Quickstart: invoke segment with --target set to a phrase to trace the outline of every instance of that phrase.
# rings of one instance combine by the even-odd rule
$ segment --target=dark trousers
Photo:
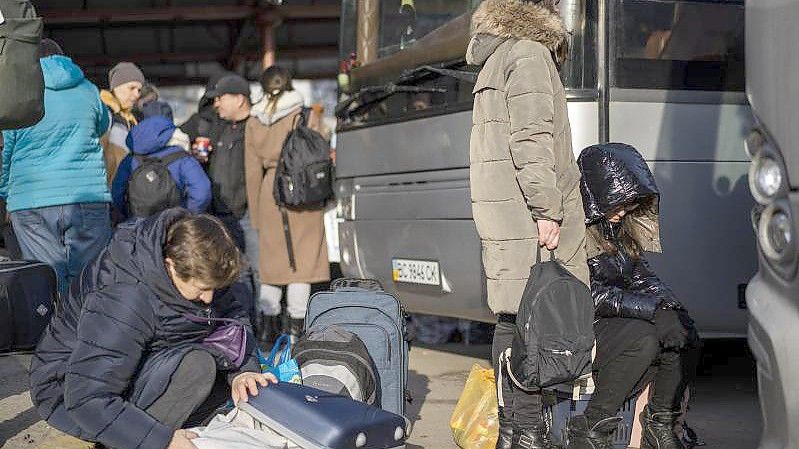
[[[235,243],[246,259],[247,263],[241,270],[239,287],[247,290],[244,294],[236,296],[248,302],[242,305],[249,313],[252,321],[254,322],[255,312],[255,305],[260,294],[259,267],[259,247],[257,230],[252,227],[249,212],[246,212],[243,217],[239,218],[230,214],[222,214],[217,216],[223,223],[230,233]]]
[[[662,348],[653,324],[642,320],[618,318],[602,318],[594,325],[597,342],[597,353],[593,365],[596,388],[585,413],[591,423],[616,415],[627,398],[640,391],[651,381],[652,385],[652,395],[649,406],[659,410],[678,410],[682,401],[687,387],[694,378],[698,361],[698,347],[692,347],[681,350]]]
[[[230,397],[230,389],[225,381],[224,376],[218,375],[215,360],[209,353],[203,350],[194,350],[186,353],[174,373],[159,381],[168,383],[165,392],[149,406],[145,410],[148,414],[163,424],[175,430],[185,427],[189,427],[199,425]],[[148,379],[148,382],[158,382],[158,379]]]
[[[521,430],[527,430],[538,427],[543,423],[542,414],[542,402],[540,394],[525,392],[514,385],[506,374],[496,380],[500,385],[504,403],[503,412],[505,417],[511,420],[514,426]],[[500,373],[498,365],[500,354],[511,346],[515,330],[515,323],[512,322],[513,316],[503,315],[496,324],[492,347],[492,357],[495,373]],[[507,370],[503,368],[503,372]]]

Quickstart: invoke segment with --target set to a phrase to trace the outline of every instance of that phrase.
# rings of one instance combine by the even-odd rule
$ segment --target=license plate
[[[394,282],[441,286],[441,279],[439,265],[438,261],[427,261],[403,259],[392,259],[392,277]]]

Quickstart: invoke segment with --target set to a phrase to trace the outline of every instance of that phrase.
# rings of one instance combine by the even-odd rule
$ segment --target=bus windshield
[[[474,79],[463,72],[477,73],[478,67],[468,67],[463,59],[468,45],[471,12],[479,5],[480,0],[445,0],[416,2],[407,0],[377,2],[345,0],[342,15],[341,56],[343,60],[355,61],[351,74],[349,94],[353,95],[337,113],[340,119],[339,126],[344,128],[417,118],[423,116],[468,109],[471,105]],[[597,0],[561,0],[559,7],[569,34],[569,57],[561,70],[564,86],[575,95],[594,97],[596,90],[596,60]],[[418,70],[431,66],[437,70]]]

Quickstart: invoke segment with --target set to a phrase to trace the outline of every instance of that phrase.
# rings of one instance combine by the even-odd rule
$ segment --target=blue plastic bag
[[[299,367],[295,359],[291,358],[291,352],[292,346],[289,334],[282,334],[276,341],[268,357],[264,357],[262,352],[258,349],[258,356],[261,367],[262,373],[272,373],[281,382],[287,382],[301,384],[302,380]]]

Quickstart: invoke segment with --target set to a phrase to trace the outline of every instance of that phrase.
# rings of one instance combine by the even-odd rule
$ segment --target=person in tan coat
[[[556,0],[523,1],[515,0],[485,0],[472,16],[471,38],[466,57],[468,63],[481,66],[474,90],[473,124],[470,149],[470,177],[473,215],[481,240],[489,306],[498,318],[492,349],[495,368],[499,357],[512,342],[516,315],[538,248],[553,251],[555,259],[587,285],[589,276],[586,262],[584,213],[579,186],[580,174],[573,155],[565,92],[559,77],[558,67],[565,54],[567,32],[556,8]],[[541,396],[512,388],[507,379],[501,379],[504,403],[500,411],[500,435],[497,448],[553,448],[541,415]]]
[[[245,137],[245,165],[247,196],[253,226],[258,230],[260,246],[260,275],[261,287],[258,308],[263,317],[262,335],[274,334],[278,327],[283,286],[287,286],[287,310],[291,320],[290,332],[295,336],[301,332],[312,283],[328,281],[330,276],[323,221],[324,209],[288,209],[287,213],[296,265],[294,270],[290,265],[281,212],[276,204],[272,194],[276,169],[284,142],[298,120],[304,104],[303,96],[293,89],[290,73],[285,69],[273,65],[262,74],[261,82],[265,96],[263,101],[253,107],[252,116],[247,122]],[[317,110],[311,113],[308,126],[322,133],[321,113]]]

